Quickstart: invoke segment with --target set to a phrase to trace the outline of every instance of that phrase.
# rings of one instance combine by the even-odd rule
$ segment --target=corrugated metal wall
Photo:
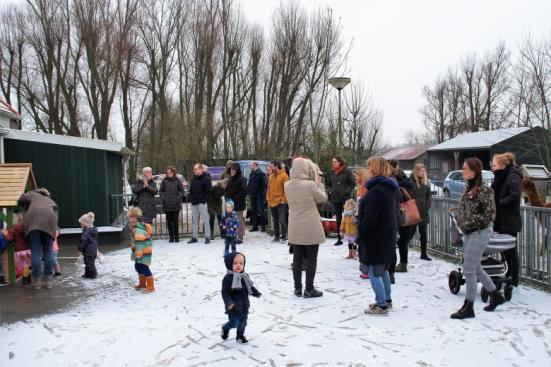
[[[53,198],[59,206],[59,224],[61,228],[79,227],[78,218],[83,214],[89,211],[93,211],[96,217],[95,226],[110,225],[114,219],[109,209],[112,194],[122,194],[122,156],[114,153],[101,150],[9,139],[4,139],[6,163],[32,163],[35,177],[39,187],[46,187],[52,194]]]

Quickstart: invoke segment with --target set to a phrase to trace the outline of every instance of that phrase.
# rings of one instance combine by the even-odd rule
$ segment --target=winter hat
[[[246,258],[244,254],[240,252],[232,252],[225,256],[224,259],[225,265],[228,270],[232,270],[233,268],[233,264],[234,258],[238,255],[239,255],[243,256],[244,260],[244,267],[245,269],[246,259]]]
[[[92,227],[94,223],[95,216],[93,212],[90,212],[83,215],[79,218],[79,223],[86,227]]]
[[[227,199],[225,205],[225,206],[230,205],[231,205],[232,209],[235,207],[234,201],[230,199]]]

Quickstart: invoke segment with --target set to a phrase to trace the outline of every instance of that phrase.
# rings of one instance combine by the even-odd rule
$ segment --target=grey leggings
[[[477,291],[477,277],[488,292],[493,292],[496,288],[493,282],[486,272],[481,268],[481,257],[489,241],[492,232],[491,227],[468,234],[465,234],[463,238],[464,255],[463,266],[463,272],[466,282],[466,300],[474,302]]]

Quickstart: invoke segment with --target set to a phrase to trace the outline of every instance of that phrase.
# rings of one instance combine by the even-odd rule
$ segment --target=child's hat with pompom
[[[86,227],[90,227],[93,226],[94,222],[95,216],[93,212],[90,212],[83,215],[79,218],[79,223]]]

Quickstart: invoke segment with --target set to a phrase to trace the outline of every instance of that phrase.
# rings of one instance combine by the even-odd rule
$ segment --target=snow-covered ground
[[[344,260],[346,246],[334,247],[331,240],[320,247],[316,285],[325,295],[317,299],[296,298],[293,294],[293,283],[287,246],[269,243],[270,237],[261,233],[248,234],[245,244],[237,247],[247,255],[246,270],[263,295],[260,299],[253,298],[246,334],[250,341],[248,345],[236,344],[234,329],[226,342],[220,339],[220,327],[226,321],[219,289],[225,270],[222,260],[223,243],[219,238],[211,244],[170,244],[164,240],[154,242],[153,267],[157,291],[152,294],[141,294],[133,289],[136,277],[127,249],[109,253],[104,264],[98,266],[99,278],[94,281],[81,280],[80,274],[66,274],[62,282],[76,282],[93,295],[76,306],[62,312],[0,327],[0,366],[54,365],[59,366],[238,366],[366,365],[377,366],[551,366],[551,295],[522,286],[514,290],[513,299],[493,313],[484,312],[479,298],[475,305],[476,318],[466,321],[450,320],[449,315],[461,306],[464,294],[452,295],[447,288],[447,274],[454,266],[443,261],[421,262],[416,251],[410,252],[410,272],[396,275],[397,284],[393,288],[394,311],[387,317],[366,316],[363,311],[374,298],[369,281],[359,279],[356,261]]]

